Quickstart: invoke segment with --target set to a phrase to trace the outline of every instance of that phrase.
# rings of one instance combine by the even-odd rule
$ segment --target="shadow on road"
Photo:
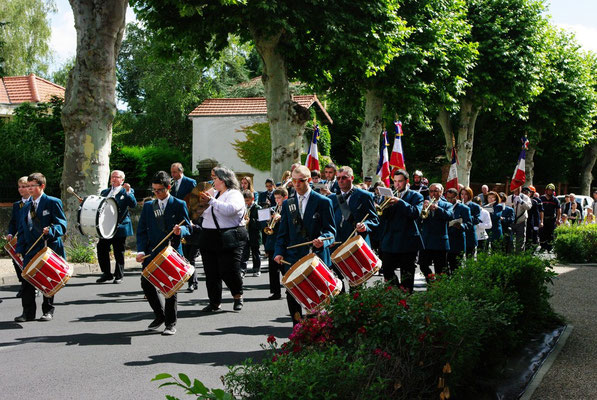
[[[142,330],[144,331],[111,332],[107,333],[85,333],[69,335],[49,336],[43,336],[23,338],[16,338],[14,342],[0,343],[0,347],[12,346],[33,343],[63,343],[68,346],[76,345],[81,346],[106,345],[130,345],[133,337],[160,334],[153,331]]]
[[[199,364],[210,364],[214,366],[225,366],[237,364],[249,358],[257,361],[267,356],[268,351],[263,350],[248,352],[235,352],[229,351],[206,353],[200,353],[182,352],[149,356],[150,360],[140,361],[132,361],[124,363],[124,365],[131,366],[142,366],[156,364],[164,364],[168,363],[179,364],[188,364],[192,365]]]
[[[19,323],[12,321],[0,321],[0,330],[20,329],[23,329],[23,326]]]
[[[273,335],[280,338],[287,338],[292,332],[292,327],[290,326],[285,327],[279,326],[277,327],[269,325],[262,326],[240,326],[217,328],[217,331],[205,332],[201,332],[200,335],[207,336],[215,336],[233,334],[257,336],[264,336],[264,338],[269,335]]]

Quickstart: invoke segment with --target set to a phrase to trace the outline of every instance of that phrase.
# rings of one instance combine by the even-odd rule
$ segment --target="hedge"
[[[559,226],[554,233],[554,251],[559,261],[565,263],[597,263],[597,224],[579,225],[575,225],[568,226]]]

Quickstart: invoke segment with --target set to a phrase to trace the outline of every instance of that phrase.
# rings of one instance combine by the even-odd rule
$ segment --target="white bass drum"
[[[103,239],[110,239],[115,235],[118,224],[118,206],[115,198],[107,198],[94,195],[90,195],[85,198],[81,204],[78,213],[78,222],[80,232],[84,235],[97,237]]]

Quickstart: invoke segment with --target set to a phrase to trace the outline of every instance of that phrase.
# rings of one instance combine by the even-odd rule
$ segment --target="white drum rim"
[[[115,199],[103,197],[95,195],[90,195],[85,197],[81,203],[77,214],[77,218],[79,230],[84,236],[89,236],[89,233],[85,232],[83,225],[81,222],[81,214],[84,206],[87,200],[94,199],[102,199],[99,204],[96,210],[95,217],[95,230],[98,238],[107,239],[113,238],[116,233],[118,226],[118,204]],[[100,214],[98,211],[105,206],[104,202],[111,200],[116,205],[117,215],[117,222],[112,230],[109,235],[103,236],[99,226],[99,220]]]

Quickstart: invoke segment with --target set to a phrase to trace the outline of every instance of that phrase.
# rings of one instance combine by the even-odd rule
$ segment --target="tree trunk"
[[[382,125],[383,99],[375,89],[368,89],[365,94],[365,118],[361,130],[362,162],[362,170],[363,176],[370,176],[374,177],[374,181],[378,181],[381,179],[376,175],[379,156],[380,136],[382,129]]]
[[[581,183],[580,194],[590,196],[591,194],[591,185],[593,180],[593,176],[592,171],[594,167],[597,160],[597,140],[593,140],[593,141],[585,146],[584,151],[581,170]]]
[[[536,145],[530,144],[526,152],[525,166],[525,170],[526,180],[525,185],[533,185],[534,169],[534,157],[536,150]]]
[[[74,197],[66,194],[65,187],[72,186],[79,195],[98,194],[101,189],[107,187],[109,176],[109,158],[111,146],[112,124],[116,112],[115,93],[116,78],[115,73],[116,62],[125,27],[125,17],[128,0],[70,0],[74,15],[77,40],[76,63],[69,75],[62,115],[62,122],[65,133],[65,147],[64,166],[62,178],[62,195],[69,224],[69,231],[74,232],[76,215],[79,203]]]
[[[471,96],[465,96],[460,102],[460,110],[458,114],[458,126],[455,138],[456,149],[458,160],[457,172],[458,174],[458,182],[466,186],[470,186],[470,173],[472,166],[473,143],[475,128],[475,123],[482,107],[475,105]],[[439,113],[437,120],[440,124],[446,141],[446,155],[449,161],[451,157],[452,141],[453,131],[450,120],[450,116],[447,111],[443,110]]]
[[[278,46],[282,32],[274,36],[262,37],[258,35],[252,30],[254,40],[258,51],[264,62],[262,80],[264,85],[267,108],[267,115],[270,128],[271,140],[271,176],[276,180],[280,180],[284,171],[289,170],[292,164],[300,161],[300,157],[303,150],[303,135],[306,123],[311,118],[308,110],[292,100],[289,88],[289,84],[286,64],[283,55],[278,52]]]

